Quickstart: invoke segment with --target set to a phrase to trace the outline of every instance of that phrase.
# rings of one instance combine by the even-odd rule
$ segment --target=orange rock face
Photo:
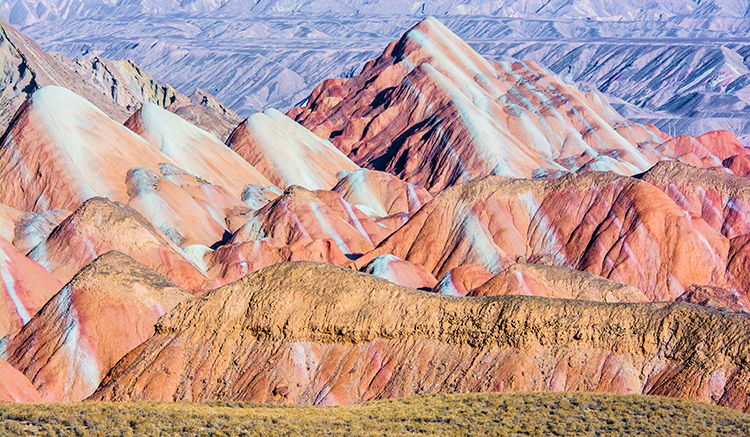
[[[425,267],[437,277],[442,277],[451,269],[468,264],[477,264],[496,274],[517,260],[562,266],[595,274],[639,289],[651,300],[673,300],[692,284],[725,285],[727,264],[730,246],[729,241],[700,218],[679,207],[665,194],[649,183],[605,173],[583,173],[556,179],[534,181],[492,177],[446,189],[375,249],[353,263],[359,269],[378,256],[388,253]]]
[[[20,372],[7,363],[4,359],[0,358],[0,403],[8,403],[12,402],[29,403],[42,402],[42,398],[34,387],[24,374]]]
[[[0,337],[10,334],[14,334],[33,317],[36,312],[62,287],[63,283],[52,276],[39,264],[25,257],[20,253],[5,239],[0,237],[0,291]]]
[[[328,79],[317,87],[304,107],[293,109],[287,114],[321,137],[328,139],[359,165],[391,173],[408,182],[427,187],[433,194],[450,185],[493,174],[512,177],[528,177],[574,170],[584,166],[593,170],[610,170],[623,174],[633,174],[647,169],[660,158],[652,149],[662,142],[662,135],[655,128],[634,124],[621,117],[600,94],[582,92],[564,83],[531,61],[512,64],[488,62],[438,21],[430,17],[415,26],[398,41],[390,44],[379,58],[366,64],[361,74],[350,79]]]
[[[338,182],[338,173],[343,171],[351,172],[360,168],[328,141],[321,139],[276,110],[270,109],[262,113],[255,113],[237,127],[227,140],[227,145],[251,164],[256,167],[270,180],[279,187],[284,188],[294,185],[298,185],[311,190],[329,190]]]
[[[112,250],[117,250],[158,271],[168,277],[179,285],[195,293],[203,292],[212,285],[194,263],[187,260],[183,252],[161,232],[134,210],[125,205],[100,198],[94,198],[85,202],[69,217],[59,225],[47,240],[39,244],[29,253],[29,257],[44,266],[54,277],[63,282],[67,282],[83,267],[101,255]]]
[[[744,410],[750,409],[750,387],[742,375],[746,373],[750,319],[685,304],[609,304],[569,300],[506,296],[471,299],[436,295],[405,288],[359,273],[318,263],[288,263],[274,266],[207,294],[205,298],[183,303],[157,322],[156,335],[128,354],[107,376],[91,399],[124,401],[151,400],[203,401],[217,399],[299,404],[334,405],[358,403],[366,400],[441,392],[557,390],[656,394],[691,398]]]
[[[421,265],[402,260],[392,255],[388,254],[379,256],[362,268],[362,272],[385,279],[398,285],[416,289],[430,290],[437,284],[437,280]]]
[[[494,277],[485,267],[477,264],[470,264],[454,268],[449,271],[445,275],[433,289],[432,291],[436,293],[453,296],[466,296],[474,289],[484,284]]]
[[[11,338],[6,346],[5,355],[11,365],[25,374],[39,391],[44,401],[75,401],[84,399],[92,393],[109,369],[124,355],[153,334],[153,326],[157,319],[183,300],[189,299],[190,295],[165,277],[118,252],[108,252],[82,270],[40,310],[20,332]]]

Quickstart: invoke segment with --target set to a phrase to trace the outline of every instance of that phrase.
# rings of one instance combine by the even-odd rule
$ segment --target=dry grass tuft
[[[244,436],[304,435],[359,436],[365,435],[392,436],[423,434],[451,436],[475,435],[492,436],[574,435],[588,436],[621,435],[675,436],[684,435],[750,435],[750,416],[729,409],[678,399],[631,395],[558,393],[507,393],[495,394],[434,395],[372,402],[350,407],[273,407],[244,403],[218,402],[203,404],[173,403],[107,403],[93,402],[31,405],[9,404],[0,406],[0,434],[26,436]]]

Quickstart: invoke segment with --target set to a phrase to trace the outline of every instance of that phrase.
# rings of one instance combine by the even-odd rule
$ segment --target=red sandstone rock
[[[617,283],[589,273],[558,267],[528,264],[513,264],[481,286],[471,291],[469,296],[523,295],[556,298],[586,300],[601,302],[648,302],[649,300],[641,291],[633,287]]]
[[[155,321],[178,303],[190,298],[189,294],[175,285],[172,281],[119,252],[113,251],[105,254],[82,270],[34,316],[21,331],[9,340],[5,352],[9,363],[29,377],[45,401],[77,401],[88,397],[113,365],[129,351],[153,335]]]
[[[261,113],[255,113],[237,127],[227,140],[227,145],[265,175],[269,180],[282,189],[296,184],[311,190],[329,190],[338,182],[338,173],[343,171],[352,172],[360,168],[328,141],[318,137],[283,114],[273,109],[269,109]]]
[[[211,246],[223,240],[230,232],[228,226],[231,217],[237,216],[246,220],[251,209],[238,198],[222,187],[213,185],[182,170],[172,166],[162,165],[161,176],[144,167],[129,171],[126,181],[130,198],[128,204],[139,212],[180,247],[198,244],[206,246]]]
[[[306,237],[301,237],[289,244],[282,243],[272,238],[267,238],[222,246],[204,256],[207,274],[211,278],[220,278],[227,282],[234,281],[263,268],[279,263],[289,261],[315,261],[342,266],[351,260],[343,253],[334,240],[329,238],[312,240]]]
[[[492,174],[513,177],[522,177],[575,170],[585,164],[591,170],[612,170],[622,174],[633,174],[647,169],[660,158],[652,149],[664,140],[655,128],[632,123],[620,116],[600,94],[582,92],[566,84],[532,62],[496,63],[485,60],[436,19],[428,17],[386,48],[381,57],[367,63],[360,74],[350,79],[328,79],[315,89],[304,107],[293,109],[287,114],[323,138],[329,139],[355,162],[362,166],[391,173],[408,182],[424,186],[435,194],[447,186]]]
[[[9,364],[4,359],[0,358],[0,403],[8,403],[12,402],[23,403],[31,403],[42,402],[42,398],[34,387],[25,375],[14,368]]]
[[[84,200],[97,196],[104,196],[116,201],[128,201],[124,177],[131,168],[146,167],[158,172],[158,163],[171,163],[170,159],[140,137],[112,120],[86,100],[64,88],[49,86],[39,90],[20,108],[0,146],[0,202],[21,210],[38,211],[53,209],[74,210]]]
[[[407,183],[387,173],[365,169],[361,169],[344,176],[336,185],[333,190],[341,195],[346,201],[372,217],[385,217],[405,213],[409,215],[413,214],[433,197],[424,188]]]
[[[36,246],[27,256],[43,265],[55,278],[66,283],[83,267],[101,255],[112,250],[120,251],[163,274],[184,288],[196,293],[200,293],[213,286],[193,263],[187,260],[183,252],[161,232],[134,210],[128,206],[101,198],[94,198],[85,202],[70,216],[59,225],[47,240]]]
[[[436,278],[431,274],[421,265],[402,260],[392,255],[386,254],[378,257],[374,259],[368,264],[361,269],[362,272],[385,279],[395,284],[410,288],[428,290],[430,290],[438,284]]]
[[[747,344],[750,334],[750,319],[744,315],[731,315],[686,304],[618,304],[511,296],[472,298],[442,296],[401,287],[368,275],[317,263],[289,263],[273,266],[207,294],[204,298],[182,303],[157,323],[156,335],[132,351],[114,367],[91,398],[97,400],[137,401],[142,400],[190,401],[225,400],[286,404],[321,405],[352,404],[374,399],[401,397],[417,394],[495,391],[594,391],[653,394],[690,398],[750,411],[750,385],[745,377],[750,359]]]
[[[254,213],[250,219],[233,236],[230,242],[235,243],[271,238],[284,245],[291,244],[301,238],[312,240],[332,239],[345,255],[354,256],[367,252],[390,233],[388,229],[376,223],[362,212],[347,202],[337,193],[329,191],[310,191],[298,186],[292,186],[284,190],[284,194]]]
[[[433,292],[446,295],[455,296],[467,296],[471,291],[485,283],[494,277],[485,267],[477,264],[468,264],[449,270],[440,281],[432,290]]]
[[[687,289],[684,294],[676,299],[677,302],[685,302],[727,311],[750,313],[750,301],[746,293],[740,293],[734,290],[706,285],[703,286],[692,286]]]
[[[380,255],[391,254],[408,261],[423,265],[437,277],[443,277],[448,271],[461,265],[479,264],[495,275],[519,259],[529,262],[562,266],[595,274],[642,290],[650,300],[673,300],[692,284],[725,285],[729,246],[729,241],[697,217],[680,208],[665,194],[649,183],[605,173],[573,174],[564,178],[533,181],[491,177],[446,189],[375,249],[352,264],[358,269]]]
[[[33,317],[40,308],[62,287],[63,283],[53,277],[40,265],[36,262],[27,258],[17,251],[8,241],[0,237],[0,337],[10,334],[14,334]]]
[[[26,254],[37,245],[46,239],[55,228],[66,218],[72,213],[70,211],[57,209],[58,210],[47,210],[36,213],[26,213],[16,220],[12,236],[12,243],[20,252]]]

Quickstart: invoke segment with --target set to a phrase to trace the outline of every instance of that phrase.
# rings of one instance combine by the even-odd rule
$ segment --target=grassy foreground
[[[597,394],[523,393],[519,394],[490,394],[438,395],[372,402],[352,407],[272,407],[241,403],[176,404],[170,403],[98,403],[94,402],[32,405],[7,404],[0,406],[0,434],[30,436],[176,436],[332,435],[336,436],[440,434],[446,436],[480,435],[487,436],[566,435],[600,436],[605,435],[701,436],[718,435],[750,435],[750,416],[732,410],[694,402],[670,398]]]

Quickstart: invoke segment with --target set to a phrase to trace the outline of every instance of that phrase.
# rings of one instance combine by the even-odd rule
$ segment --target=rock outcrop
[[[189,294],[175,285],[172,281],[121,253],[114,251],[105,254],[83,269],[42,308],[22,330],[7,342],[3,355],[11,365],[25,374],[38,390],[44,401],[79,401],[91,395],[110,368],[128,352],[153,335],[155,321],[180,302],[190,298]]]
[[[430,290],[437,285],[437,279],[421,265],[402,260],[392,255],[388,254],[379,256],[362,268],[362,272],[381,278],[405,287],[417,289]]]
[[[178,247],[136,211],[128,206],[102,198],[94,198],[85,202],[53,231],[49,238],[35,247],[28,256],[42,265],[56,278],[65,283],[72,279],[82,268],[101,255],[113,250],[119,251],[150,267],[168,277],[178,285],[195,293],[201,293],[212,286],[196,265],[189,261]]]
[[[433,197],[423,188],[403,181],[388,173],[363,169],[354,172],[347,174],[339,180],[333,190],[341,195],[346,201],[372,217],[386,217],[398,214],[404,214],[408,217],[417,211]]]
[[[494,391],[589,391],[654,394],[695,399],[746,411],[750,410],[750,387],[746,377],[750,360],[750,318],[745,315],[727,314],[683,303],[613,304],[519,296],[471,298],[443,296],[409,289],[361,273],[317,263],[292,263],[276,265],[216,290],[196,300],[183,303],[158,321],[155,335],[128,354],[111,371],[90,399],[126,401],[149,400],[189,401],[236,400],[292,404],[338,405],[417,394]]]
[[[539,181],[491,177],[446,189],[376,248],[352,263],[358,269],[380,255],[389,254],[422,265],[436,277],[441,278],[451,269],[468,264],[479,264],[495,275],[519,259],[531,263],[555,265],[592,273],[643,291],[650,300],[674,300],[693,284],[727,285],[726,271],[730,247],[729,241],[700,218],[679,207],[665,194],[649,183],[608,173],[592,172]]]
[[[330,79],[321,83],[313,92],[305,106],[293,109],[287,114],[323,138],[327,138],[360,166],[391,173],[408,182],[423,186],[435,193],[448,186],[493,174],[509,177],[528,177],[572,171],[583,167],[593,170],[609,170],[628,175],[647,169],[660,158],[653,150],[664,140],[656,128],[631,123],[616,112],[601,94],[583,92],[563,82],[533,62],[497,63],[487,61],[436,19],[428,17],[410,30],[398,41],[390,44],[379,58],[367,63],[360,74],[348,79]]]
[[[14,368],[9,364],[4,359],[0,358],[0,403],[8,403],[12,402],[23,403],[29,403],[42,402],[42,398],[34,387],[25,375]]]
[[[318,137],[283,114],[273,109],[269,109],[261,113],[253,114],[233,131],[227,141],[229,147],[255,167],[277,186],[283,189],[296,184],[311,190],[329,190],[334,187],[339,179],[337,175],[343,171],[352,172],[360,168],[328,141]]]

